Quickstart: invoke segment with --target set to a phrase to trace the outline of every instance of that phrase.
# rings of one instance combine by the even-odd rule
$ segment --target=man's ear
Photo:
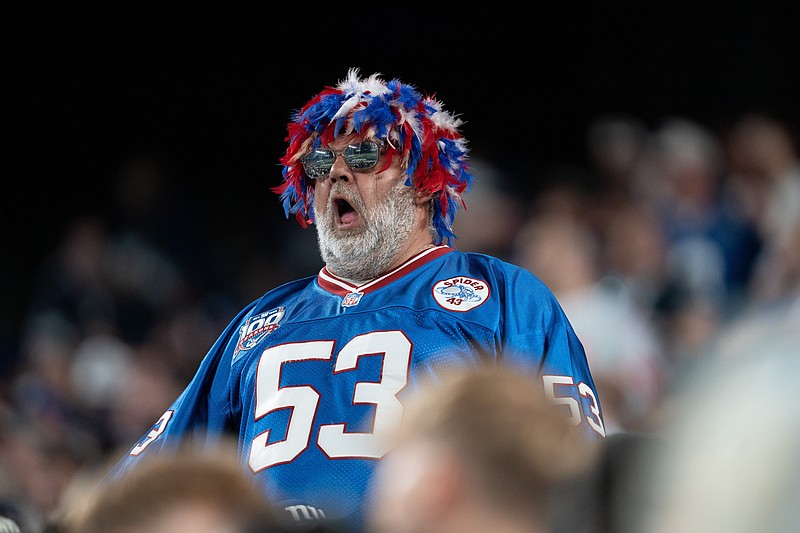
[[[428,191],[424,191],[417,189],[414,194],[414,200],[416,206],[420,206],[430,201],[433,197],[433,193]]]

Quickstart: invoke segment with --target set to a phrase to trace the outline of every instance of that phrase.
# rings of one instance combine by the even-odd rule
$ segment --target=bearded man
[[[275,287],[243,309],[220,335],[183,393],[116,467],[121,473],[152,453],[166,453],[187,438],[212,440],[230,432],[237,436],[242,463],[268,498],[299,519],[323,519],[345,524],[348,531],[363,530],[366,495],[375,465],[390,449],[388,435],[402,417],[404,400],[423,378],[443,376],[450,370],[481,365],[509,365],[542,386],[545,394],[579,431],[591,439],[606,436],[601,409],[583,347],[553,295],[532,273],[488,255],[462,252],[452,247],[454,217],[471,182],[467,143],[459,131],[462,121],[445,110],[441,102],[396,79],[386,82],[377,73],[362,79],[355,68],[337,86],[324,89],[297,112],[288,126],[288,148],[282,157],[283,183],[275,188],[287,212],[305,227],[315,226],[324,266],[317,275]]]

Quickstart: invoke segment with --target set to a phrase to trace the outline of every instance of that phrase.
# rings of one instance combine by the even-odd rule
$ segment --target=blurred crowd
[[[720,352],[738,352],[729,364],[738,365],[739,350],[785,338],[797,345],[800,328],[800,156],[795,132],[773,116],[745,115],[721,132],[687,117],[673,117],[654,125],[623,115],[598,117],[586,133],[586,162],[522,178],[540,184],[530,199],[516,193],[487,153],[472,161],[476,182],[455,225],[458,249],[490,253],[531,270],[553,290],[583,343],[601,400],[608,434],[657,434],[684,375]],[[169,192],[154,160],[142,158],[127,163],[115,178],[114,215],[86,215],[69,222],[57,247],[37,266],[18,348],[4,356],[0,395],[0,516],[12,516],[27,532],[38,533],[69,497],[70,490],[91,470],[103,467],[144,434],[189,381],[202,357],[239,308],[271,287],[318,269],[314,230],[302,232],[290,221],[234,261],[226,260],[206,214]],[[236,234],[223,237],[227,253],[238,245]]]

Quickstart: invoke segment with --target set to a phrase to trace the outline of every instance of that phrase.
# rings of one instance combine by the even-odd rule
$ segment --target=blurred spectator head
[[[531,217],[520,229],[515,240],[515,263],[530,271],[540,279],[559,297],[572,291],[582,289],[592,285],[599,277],[599,243],[595,237],[580,221],[560,216]]]
[[[797,140],[782,122],[766,115],[753,113],[745,116],[737,122],[728,138],[728,147],[732,171],[731,180],[740,209],[753,221],[767,248],[785,238],[785,234],[792,231],[794,225],[800,223],[800,157],[797,145]]]
[[[526,531],[546,531],[564,496],[560,489],[595,462],[598,450],[595,442],[578,433],[563,412],[546,400],[542,389],[532,377],[508,368],[481,367],[471,370],[454,371],[438,382],[429,382],[411,396],[391,450],[379,463],[371,498],[370,521],[373,531],[380,533],[455,531],[514,531],[506,528],[523,524]]]
[[[629,281],[636,294],[637,299],[650,305],[664,282],[667,246],[661,222],[654,211],[642,203],[628,202],[618,204],[608,211],[601,237],[603,243],[602,262],[602,270],[621,279]]]
[[[73,324],[59,312],[53,311],[39,313],[29,319],[26,325],[22,340],[22,352],[29,371],[59,394],[67,394],[70,388],[68,368],[71,363],[72,354],[80,338],[79,333]]]
[[[124,476],[85,495],[85,500],[75,499],[72,508],[64,512],[60,518],[64,531],[78,533],[217,533],[284,532],[283,520],[242,468],[235,449],[228,449],[228,443],[218,447],[196,448],[184,446],[180,453],[152,457]]]
[[[622,114],[600,116],[594,119],[588,129],[586,140],[590,162],[605,186],[625,190],[630,188],[638,166],[642,151],[646,145],[649,133],[646,125],[638,118]]]
[[[76,402],[91,411],[101,412],[108,407],[120,393],[120,382],[125,379],[135,354],[133,349],[114,335],[106,334],[89,335],[77,345],[72,356],[72,360],[69,375]]]
[[[738,120],[728,138],[728,155],[732,172],[755,179],[773,180],[779,177],[798,163],[796,142],[786,125],[777,119],[761,113],[750,113]]]
[[[522,218],[522,205],[519,197],[508,191],[505,177],[486,160],[472,159],[471,166],[473,174],[478,177],[471,186],[469,208],[453,222],[453,228],[457,238],[455,245],[463,251],[477,251],[505,258],[510,253],[514,236]],[[491,220],[490,225],[486,220]]]
[[[725,163],[721,146],[716,136],[704,126],[693,120],[681,117],[674,117],[666,120],[654,133],[652,149],[661,178],[667,181],[669,189],[669,203],[678,203],[677,208],[697,204],[702,207],[715,200]]]

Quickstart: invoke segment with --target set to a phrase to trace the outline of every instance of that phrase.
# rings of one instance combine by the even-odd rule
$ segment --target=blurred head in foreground
[[[403,422],[396,432],[392,451],[380,462],[372,494],[370,520],[371,530],[379,533],[473,531],[545,531],[557,507],[562,487],[594,463],[598,444],[587,440],[558,408],[545,399],[542,389],[532,377],[505,369],[486,367],[449,374],[442,382],[430,383],[411,398],[404,412]]]
[[[87,504],[64,529],[69,533],[181,533],[190,531],[194,533],[231,533],[286,532],[277,510],[270,506],[264,496],[244,473],[235,453],[187,448],[182,453],[165,456],[153,456],[112,484],[93,494]]]

